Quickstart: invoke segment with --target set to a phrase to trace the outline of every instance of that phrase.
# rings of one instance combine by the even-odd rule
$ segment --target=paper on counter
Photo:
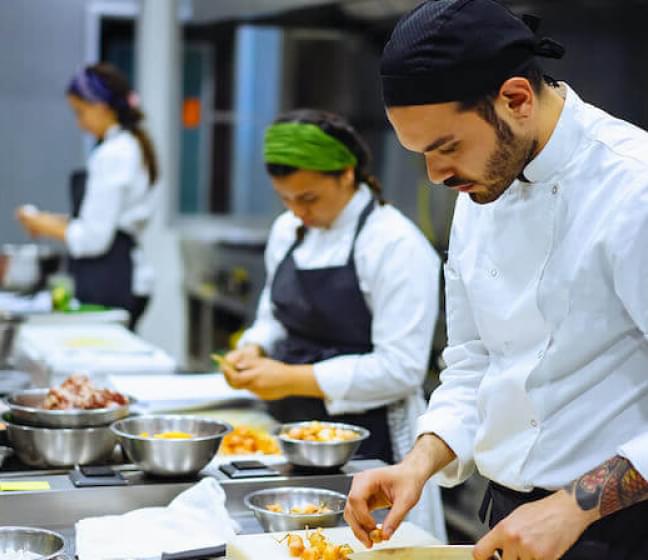
[[[87,518],[76,523],[76,552],[79,560],[113,560],[136,559],[160,557],[163,552],[175,552],[221,545],[233,538],[240,527],[231,519],[225,508],[225,492],[214,478],[205,478],[178,496],[166,507],[154,507],[135,510],[122,515]]]
[[[229,386],[221,374],[170,374],[168,375],[113,375],[108,378],[109,383],[118,391],[134,397],[138,400],[137,409],[142,412],[153,412],[193,408],[243,399],[248,400],[258,400],[258,397],[249,391],[234,389]]]

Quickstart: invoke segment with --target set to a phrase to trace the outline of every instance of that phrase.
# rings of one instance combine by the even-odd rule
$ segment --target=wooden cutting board
[[[276,542],[287,534],[282,532],[238,536],[227,544],[227,560],[296,560],[289,555],[286,543],[281,543]],[[409,522],[404,522],[388,542],[375,545],[374,549],[408,546],[419,546],[439,544],[441,543],[428,532]],[[367,550],[354,536],[350,527],[343,526],[323,530],[329,541],[335,544],[348,544],[357,552]],[[292,534],[298,534],[305,538],[306,531],[293,531]]]

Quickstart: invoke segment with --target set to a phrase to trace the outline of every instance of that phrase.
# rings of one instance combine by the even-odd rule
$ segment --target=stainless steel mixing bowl
[[[302,487],[280,487],[256,491],[245,496],[244,501],[247,507],[252,510],[255,516],[266,532],[300,530],[305,528],[334,527],[340,523],[346,502],[346,495],[326,489]],[[309,504],[324,505],[332,511],[318,514],[291,514],[290,509],[295,506],[302,507]],[[266,509],[269,504],[279,504],[284,512],[273,512]]]
[[[39,560],[52,560],[56,558],[63,558],[65,543],[63,538],[60,534],[44,529],[25,527],[4,526],[0,528],[0,558],[14,556],[19,557],[19,553],[28,553],[23,555],[28,558],[32,555]]]
[[[326,425],[353,431],[359,436],[355,439],[350,441],[318,442],[299,440],[290,438],[285,434],[293,427],[309,426],[310,422],[285,423],[276,429],[276,435],[283,453],[291,464],[305,467],[328,468],[340,467],[348,462],[361,444],[370,434],[369,430],[361,427],[343,423],[327,422],[321,422]]]
[[[147,473],[160,476],[185,476],[197,473],[212,459],[217,452],[223,437],[232,430],[231,426],[225,422],[197,416],[173,415],[151,415],[125,419],[113,423],[111,427],[114,434],[118,437],[123,449],[133,463]],[[154,439],[152,435],[165,432],[184,432],[192,435],[191,439]],[[139,434],[147,432],[152,437],[144,437]]]
[[[84,465],[103,462],[111,457],[116,443],[116,438],[109,427],[75,428],[49,428],[34,426],[28,426],[15,423],[10,413],[2,415],[2,420],[6,425],[8,441],[21,461],[28,465],[38,467]]]
[[[59,428],[75,428],[101,426],[106,426],[117,420],[124,418],[129,415],[129,406],[134,400],[125,405],[96,409],[80,409],[48,410],[41,407],[43,401],[47,395],[48,389],[30,389],[17,392],[4,400],[12,413],[15,422],[36,426]]]

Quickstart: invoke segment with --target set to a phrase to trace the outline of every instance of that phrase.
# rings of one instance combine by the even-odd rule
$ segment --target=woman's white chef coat
[[[102,142],[91,152],[87,165],[87,178],[85,195],[81,205],[79,217],[70,221],[66,234],[66,245],[72,257],[78,258],[99,256],[108,251],[118,230],[128,233],[138,242],[154,210],[157,189],[149,185],[149,177],[138,141],[133,134],[117,125],[113,125],[107,132]],[[135,296],[147,296],[152,292],[154,276],[151,266],[146,263],[141,248],[136,244],[131,253],[134,268],[132,289]]]
[[[448,344],[444,357],[448,366],[419,426],[420,433],[434,432],[441,436],[458,456],[443,472],[446,484],[457,484],[470,475],[475,464],[483,475],[512,489],[559,489],[619,453],[631,461],[645,479],[648,474],[648,133],[587,104],[568,88],[562,113],[549,141],[523,172],[530,183],[516,181],[498,201],[480,206],[461,194],[456,205],[446,273]]]

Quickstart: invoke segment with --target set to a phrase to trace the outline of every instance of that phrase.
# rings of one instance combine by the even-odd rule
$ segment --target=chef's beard
[[[534,156],[537,148],[537,140],[533,138],[516,137],[510,125],[495,115],[495,122],[492,123],[496,133],[497,142],[493,152],[489,158],[486,165],[485,179],[480,183],[486,187],[485,191],[469,193],[472,200],[479,204],[485,204],[495,201],[505,192],[515,179],[521,176],[524,169]]]

